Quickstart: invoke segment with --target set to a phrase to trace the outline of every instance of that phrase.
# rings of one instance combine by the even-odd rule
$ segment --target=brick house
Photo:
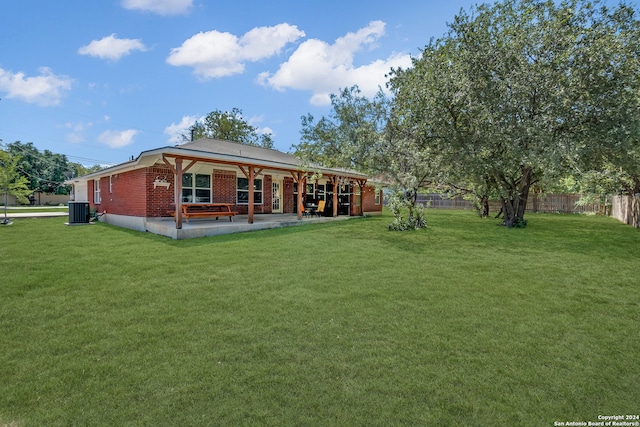
[[[180,145],[144,151],[136,159],[84,176],[71,179],[65,183],[73,186],[72,201],[89,202],[91,209],[103,214],[101,220],[124,227],[147,231],[146,219],[174,216],[176,229],[182,228],[181,207],[185,204],[228,204],[234,212],[247,215],[248,222],[253,223],[255,214],[296,214],[300,220],[304,204],[325,201],[324,216],[379,214],[383,212],[380,191],[370,184],[366,175],[353,171],[316,167],[305,164],[294,156],[279,151],[213,139],[202,139]]]

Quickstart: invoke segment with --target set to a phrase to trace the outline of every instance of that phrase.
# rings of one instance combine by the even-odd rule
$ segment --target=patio
[[[173,218],[146,218],[146,231],[179,240],[200,237],[246,232],[267,229],[302,225],[307,224],[329,222],[342,220],[346,220],[353,217],[348,216],[328,217],[306,216],[301,220],[297,220],[297,214],[255,214],[253,224],[248,224],[248,215],[236,215],[231,223],[226,218],[218,219],[191,219],[189,223],[183,222],[182,229],[176,229]]]

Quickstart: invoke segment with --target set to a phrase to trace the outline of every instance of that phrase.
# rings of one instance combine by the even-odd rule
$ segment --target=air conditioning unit
[[[90,221],[90,215],[89,202],[69,202],[69,225],[80,224],[88,224]]]

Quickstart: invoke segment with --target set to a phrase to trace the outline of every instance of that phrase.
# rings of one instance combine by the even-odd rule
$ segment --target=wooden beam
[[[162,159],[165,164],[171,171],[174,175],[176,174],[176,170],[174,166],[168,161],[165,155],[166,154],[163,154]]]
[[[193,166],[199,161],[196,160],[192,160],[190,164],[182,170],[183,175],[185,173]]]

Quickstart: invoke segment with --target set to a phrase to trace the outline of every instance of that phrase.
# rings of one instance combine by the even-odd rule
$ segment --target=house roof
[[[211,154],[215,154],[227,156],[232,156],[261,162],[265,161],[286,164],[297,168],[303,166],[303,162],[295,156],[272,149],[243,144],[222,140],[205,138],[179,145],[174,148],[191,152],[196,151]]]
[[[205,138],[175,146],[158,148],[142,152],[137,158],[102,170],[88,175],[67,180],[64,184],[71,184],[80,180],[88,180],[149,166],[162,161],[163,156],[170,157],[183,157],[215,163],[217,161],[228,164],[247,165],[255,165],[266,169],[319,172],[324,174],[346,176],[352,178],[368,178],[365,174],[345,169],[326,168],[306,163],[292,155],[275,150],[216,139]]]

